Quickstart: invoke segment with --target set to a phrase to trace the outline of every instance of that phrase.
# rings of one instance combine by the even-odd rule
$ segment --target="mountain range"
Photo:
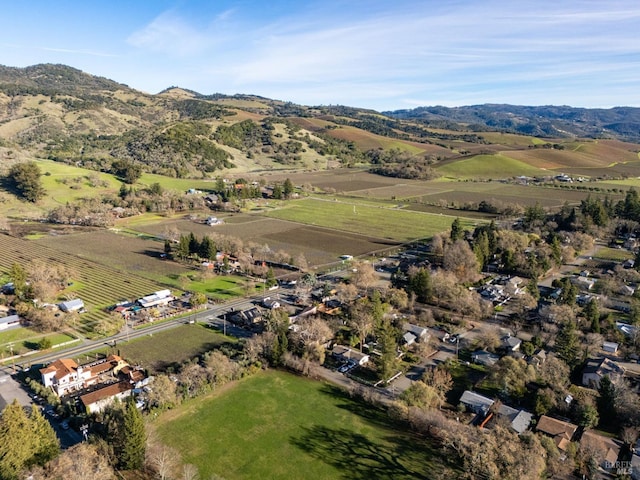
[[[363,161],[376,163],[380,150],[401,149],[404,161],[411,156],[432,162],[480,153],[490,153],[512,147],[491,139],[488,132],[503,132],[543,138],[547,145],[576,138],[611,139],[627,142],[640,142],[640,108],[587,109],[564,106],[520,106],[491,104],[450,108],[438,106],[383,112],[343,106],[307,106],[251,95],[207,95],[177,87],[170,87],[157,94],[144,93],[112,80],[92,75],[65,65],[44,64],[21,68],[0,66],[0,156],[8,161],[29,157],[47,158],[108,172],[115,159],[139,164],[144,170],[169,176],[188,177],[207,175],[217,171],[235,169],[239,171],[281,168],[313,168],[334,162],[347,166]]]

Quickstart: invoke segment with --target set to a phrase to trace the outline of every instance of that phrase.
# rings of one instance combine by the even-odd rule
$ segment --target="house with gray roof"
[[[528,429],[532,421],[533,415],[525,410],[519,410],[506,405],[501,405],[497,412],[497,416],[507,419],[511,427],[516,433],[521,434]]]
[[[65,301],[58,304],[59,309],[64,312],[76,312],[76,311],[80,312],[84,310],[85,306],[83,300],[77,298],[71,300]]]
[[[460,403],[464,405],[467,409],[475,413],[480,414],[486,415],[493,404],[494,400],[490,399],[470,390],[465,390],[460,399]]]
[[[599,388],[600,381],[606,374],[612,381],[624,377],[625,369],[613,361],[607,358],[600,358],[598,359],[588,359],[582,374],[582,385],[594,388]]]
[[[500,357],[493,353],[483,350],[479,350],[472,353],[471,358],[474,363],[490,367],[494,365],[499,361]]]

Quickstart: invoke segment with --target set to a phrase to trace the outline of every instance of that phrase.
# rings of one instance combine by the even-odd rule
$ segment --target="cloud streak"
[[[548,0],[509,2],[505,0],[454,0],[446,3],[433,0],[397,0],[392,4],[385,0],[331,0],[302,2],[242,0],[219,0],[214,3],[197,0],[177,3],[161,12],[145,5],[144,15],[127,17],[129,28],[114,36],[117,47],[103,42],[87,43],[84,49],[72,48],[78,41],[59,44],[68,48],[46,47],[50,52],[112,58],[99,65],[101,74],[126,82],[135,76],[138,88],[155,91],[180,81],[182,86],[206,93],[251,93],[307,104],[343,103],[379,109],[390,109],[416,103],[454,105],[500,101],[573,104],[577,106],[640,105],[633,83],[640,79],[640,7],[635,0],[611,0],[605,3],[586,0]]]

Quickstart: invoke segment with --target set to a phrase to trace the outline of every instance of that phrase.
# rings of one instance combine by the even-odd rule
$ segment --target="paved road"
[[[177,327],[191,321],[198,322],[209,322],[224,330],[224,323],[221,316],[232,309],[244,309],[254,305],[257,298],[246,298],[218,305],[210,305],[205,309],[187,316],[147,325],[137,329],[126,327],[119,333],[113,336],[97,340],[84,340],[81,345],[75,345],[71,347],[43,354],[37,354],[26,356],[18,356],[14,359],[15,369],[22,369],[34,364],[45,364],[64,356],[72,358],[95,350],[105,345],[115,345],[119,342],[127,341]],[[227,332],[239,337],[250,335],[248,331],[231,326],[227,321]],[[13,373],[14,365],[6,365],[0,368],[0,375]]]

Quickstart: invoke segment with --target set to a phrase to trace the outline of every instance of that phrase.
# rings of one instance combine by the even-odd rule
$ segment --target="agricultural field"
[[[183,461],[197,466],[201,478],[210,478],[215,475],[227,479],[289,479],[312,478],[318,480],[350,478],[406,479],[455,478],[461,473],[451,469],[424,437],[419,437],[394,426],[384,411],[350,398],[338,388],[282,372],[269,371],[258,373],[204,397],[195,399],[161,415],[153,423],[161,440],[181,453]]]
[[[395,246],[399,241],[382,239],[378,237],[338,231],[332,228],[309,225],[253,214],[220,215],[225,223],[221,225],[210,226],[187,219],[174,220],[137,227],[138,231],[151,235],[159,235],[167,228],[176,228],[185,235],[192,231],[198,238],[208,234],[213,237],[217,234],[239,238],[246,242],[253,242],[260,245],[267,245],[271,251],[283,251],[294,258],[302,253],[310,265],[320,265],[335,262],[338,256],[347,251],[354,255],[360,255]],[[195,289],[201,291],[198,285],[190,285],[188,289]]]
[[[175,370],[182,364],[208,351],[214,350],[225,344],[234,345],[238,340],[232,337],[227,337],[204,325],[196,323],[183,325],[173,329],[155,333],[151,336],[138,338],[126,343],[120,343],[117,347],[122,357],[126,359],[133,364],[139,364],[149,369],[152,374],[163,372],[171,369]]]
[[[515,152],[509,152],[510,156],[533,166],[559,171],[572,172],[576,169],[587,172],[595,172],[587,175],[592,176],[600,175],[607,171],[612,171],[614,166],[628,162],[638,162],[637,145],[611,140],[582,140],[574,143],[563,143],[564,150],[546,149],[532,149]]]
[[[100,320],[109,316],[104,308],[118,301],[128,299],[134,299],[165,287],[159,283],[135,274],[130,271],[118,269],[83,258],[61,250],[51,248],[34,241],[25,240],[5,235],[0,235],[0,270],[7,272],[16,261],[25,267],[31,260],[40,260],[46,263],[61,264],[75,273],[72,278],[74,283],[67,291],[61,292],[60,299],[69,293],[80,298],[85,302],[88,312],[81,315],[78,329],[85,334],[90,333],[94,325]],[[106,251],[108,246],[104,245]]]
[[[450,153],[448,149],[440,146],[427,143],[410,142],[379,135],[354,127],[341,125],[339,128],[329,130],[325,133],[335,138],[354,142],[361,150],[366,151],[374,149],[395,149],[415,155],[423,155],[429,153],[435,154]]]
[[[512,152],[508,152],[508,154],[480,155],[462,159],[442,162],[436,166],[436,170],[442,175],[450,178],[475,179],[483,178],[488,179],[494,178],[494,179],[514,177],[522,175],[530,176],[545,175],[550,174],[542,168],[518,159]]]
[[[158,282],[169,284],[178,276],[189,270],[177,263],[161,259],[161,255],[164,251],[164,242],[158,239],[134,234],[121,233],[105,230],[96,230],[80,233],[75,233],[61,236],[55,235],[48,235],[35,240],[38,244],[64,252],[72,252],[76,255],[98,263],[104,264],[116,269],[131,272]]]
[[[604,193],[596,191],[596,184],[588,183],[580,186],[584,186],[584,191],[570,188],[574,186],[568,184],[563,187],[548,187],[529,185],[518,185],[493,181],[491,182],[450,182],[443,185],[450,186],[449,190],[414,198],[414,200],[437,205],[444,204],[461,206],[467,203],[478,203],[484,200],[494,204],[498,203],[516,205],[529,206],[539,202],[543,207],[558,208],[567,203],[575,205],[590,195],[595,198],[603,198],[608,195],[612,199],[616,200],[622,197],[622,193]],[[593,191],[587,189],[592,187]]]
[[[393,241],[404,242],[430,237],[437,233],[448,230],[455,216],[433,215],[426,213],[409,211],[396,208],[389,208],[382,205],[374,206],[367,204],[362,205],[352,201],[327,201],[320,198],[308,198],[294,202],[290,202],[283,208],[267,213],[269,217],[350,232]],[[464,227],[470,227],[473,222],[462,219]]]

